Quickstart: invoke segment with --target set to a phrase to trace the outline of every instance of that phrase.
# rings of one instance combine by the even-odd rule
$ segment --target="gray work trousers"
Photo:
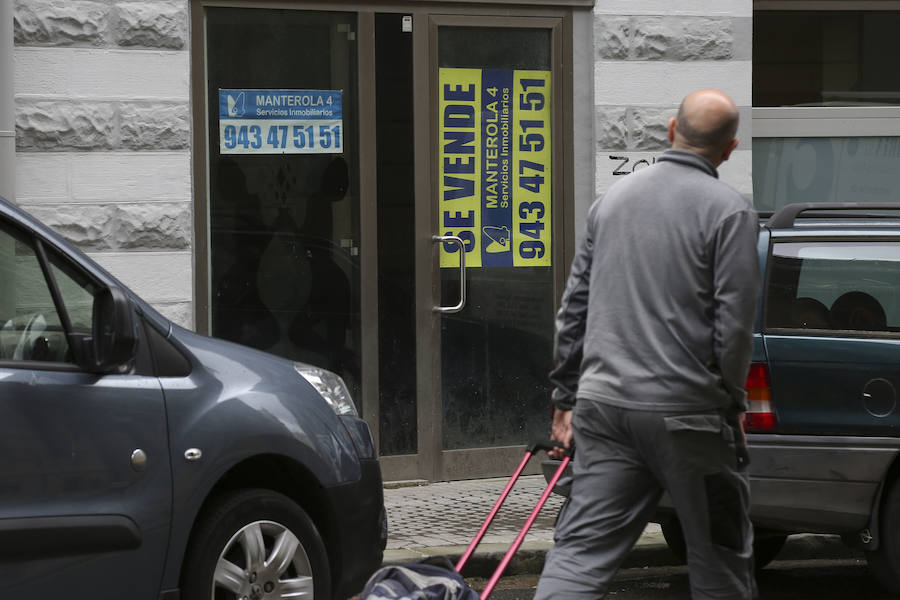
[[[733,430],[718,412],[695,414],[631,410],[582,399],[576,405],[572,420],[576,450],[573,465],[573,481],[570,496],[561,510],[555,532],[555,544],[549,552],[534,599],[595,600],[605,597],[611,579],[654,513],[663,491],[669,491],[682,526],[687,546],[692,600],[750,600],[757,597],[752,558],[752,530],[749,518],[749,482],[746,470],[738,471]]]

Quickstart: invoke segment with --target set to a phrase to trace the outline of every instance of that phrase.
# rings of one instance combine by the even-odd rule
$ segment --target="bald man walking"
[[[717,90],[701,90],[686,97],[668,127],[672,149],[662,154],[654,165],[619,180],[589,210],[586,231],[575,256],[557,317],[552,401],[555,407],[551,436],[567,447],[576,444],[571,493],[558,518],[555,545],[549,553],[534,599],[593,600],[604,597],[611,579],[651,518],[664,491],[670,493],[685,535],[693,600],[748,600],[757,596],[752,567],[752,530],[748,515],[749,489],[743,432],[739,417],[746,409],[744,386],[750,359],[753,321],[759,285],[757,214],[749,201],[718,178],[717,168],[737,146],[738,111],[730,97]]]

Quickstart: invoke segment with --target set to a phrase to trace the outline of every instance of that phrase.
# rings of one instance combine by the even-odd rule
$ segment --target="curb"
[[[789,561],[827,558],[831,559],[862,558],[862,553],[845,545],[838,535],[796,534],[789,537],[784,547],[777,557],[776,561]],[[644,537],[636,544],[619,569],[676,566],[684,564],[668,547],[664,540]],[[504,575],[536,575],[541,572],[547,551],[552,546],[551,542],[529,542],[525,541],[511,560]],[[444,546],[401,550],[385,550],[383,565],[393,565],[420,561],[436,557],[447,557],[454,565],[466,550],[467,546]],[[470,558],[464,570],[467,577],[490,577],[510,546],[506,544],[484,543]]]
[[[653,540],[636,544],[620,568],[631,568],[649,566],[679,565],[679,560],[669,549],[664,541]],[[546,554],[553,542],[529,542],[525,541],[510,561],[504,575],[520,575],[539,574],[542,570]],[[467,546],[445,546],[402,550],[386,550],[383,565],[392,565],[421,561],[437,557],[445,557],[455,564],[466,550]],[[508,550],[510,544],[494,543],[482,543],[467,563],[464,570],[466,576],[475,577],[490,577]]]

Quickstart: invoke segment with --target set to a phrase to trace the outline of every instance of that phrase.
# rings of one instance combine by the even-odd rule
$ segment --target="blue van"
[[[69,243],[8,201],[0,198],[0,587],[8,597],[122,599],[269,598],[273,597],[344,598],[358,591],[381,562],[387,534],[381,475],[372,438],[342,380],[333,373],[224,341],[201,336],[172,324]]]

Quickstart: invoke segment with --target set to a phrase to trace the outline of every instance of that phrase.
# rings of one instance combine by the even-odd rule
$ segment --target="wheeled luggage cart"
[[[416,598],[433,597],[427,592],[433,589],[435,598],[452,598],[456,600],[467,600],[476,598],[487,600],[550,496],[571,459],[571,451],[564,457],[517,536],[496,568],[485,587],[479,595],[463,581],[460,575],[481,541],[530,460],[540,450],[548,451],[560,446],[556,442],[538,441],[529,445],[521,461],[466,550],[451,571],[429,564],[418,563],[385,567],[374,574],[366,585],[358,600],[377,600],[385,598],[400,600],[411,598],[414,592]]]

